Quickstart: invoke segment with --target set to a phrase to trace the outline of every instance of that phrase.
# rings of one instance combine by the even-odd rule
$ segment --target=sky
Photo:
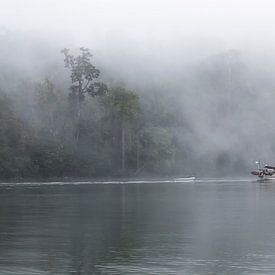
[[[229,48],[240,47],[260,47],[264,49],[275,45],[275,0],[221,0],[217,1],[203,0],[146,0],[38,0],[0,0],[0,26],[5,28],[43,33],[51,33],[67,35],[78,41],[85,41],[92,38],[97,39],[116,34],[130,37],[139,41],[167,41],[181,37],[189,37],[195,41],[202,38],[219,41]]]

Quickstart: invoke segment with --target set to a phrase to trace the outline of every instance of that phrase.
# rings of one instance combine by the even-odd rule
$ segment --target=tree
[[[65,63],[65,67],[71,69],[71,76],[70,74],[72,84],[70,88],[71,92],[69,96],[70,101],[75,107],[76,119],[77,123],[76,132],[76,140],[80,139],[79,138],[80,131],[81,113],[81,109],[82,103],[85,99],[85,95],[88,94],[93,97],[103,95],[107,92],[107,87],[103,82],[95,81],[100,77],[100,72],[91,62],[92,55],[88,49],[81,47],[80,50],[80,55],[74,56],[69,53],[69,49],[63,49],[62,52],[65,57],[64,61]]]
[[[24,171],[28,169],[29,160],[24,151],[24,131],[22,122],[15,112],[13,107],[12,102],[9,97],[0,90],[0,177],[3,178],[19,177],[23,175]]]
[[[169,129],[159,126],[147,126],[142,129],[140,140],[141,146],[141,155],[142,161],[146,167],[146,170],[152,173],[156,173],[160,175],[163,174],[169,173],[175,165],[174,157],[176,149],[173,140],[173,133],[170,132]]]
[[[65,115],[62,112],[64,108],[62,105],[64,97],[59,90],[56,89],[54,84],[50,80],[46,78],[45,80],[37,85],[36,93],[35,95],[36,103],[35,101],[36,107],[36,127],[38,130],[38,134],[55,139],[58,135],[63,136],[64,134],[60,132],[61,129],[60,124],[60,120],[64,120]]]
[[[110,90],[108,95],[103,98],[103,102],[104,106],[108,109],[110,117],[114,120],[116,120],[117,124],[120,129],[121,151],[121,166],[122,174],[125,174],[126,152],[126,132],[129,128],[129,124],[133,123],[137,116],[140,111],[139,101],[139,97],[133,92],[121,87],[115,87]]]

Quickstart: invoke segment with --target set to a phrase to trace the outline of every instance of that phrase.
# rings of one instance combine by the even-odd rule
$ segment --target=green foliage
[[[121,87],[117,87],[110,89],[109,94],[104,97],[102,101],[102,102],[107,110],[108,110],[110,114],[122,122],[130,122],[137,117],[137,116],[140,111],[139,101],[139,97],[133,92]]]
[[[88,49],[81,47],[80,50],[80,55],[74,56],[69,53],[69,49],[63,49],[62,52],[65,57],[64,61],[65,63],[65,67],[71,69],[71,83],[72,81],[71,90],[71,100],[76,100],[80,102],[84,100],[86,94],[93,96],[102,95],[106,93],[107,87],[103,82],[94,81],[99,78],[100,72],[91,62],[92,55]]]
[[[24,145],[24,139],[23,126],[20,120],[15,113],[12,108],[12,104],[10,99],[2,92],[0,92],[0,177],[4,178],[19,177],[23,175],[28,166],[28,158],[22,155],[22,148]]]
[[[175,149],[173,142],[173,137],[171,133],[167,129],[160,127],[146,127],[142,132],[140,138],[142,149],[141,156],[143,163],[145,163],[147,170],[153,173],[162,174],[169,173],[169,170],[171,170],[174,163],[174,159]]]
[[[105,95],[107,92],[107,86],[103,83],[95,80],[99,79],[100,72],[91,62],[92,53],[86,48],[80,48],[80,55],[76,56],[76,57],[70,54],[68,49],[63,49],[62,52],[65,57],[64,61],[65,63],[65,67],[71,69],[71,81],[72,85],[70,86],[71,92],[69,95],[69,100],[71,104],[72,110],[75,117],[74,125],[75,131],[74,136],[77,142],[77,146],[82,135],[81,130],[83,127],[83,123],[82,112],[84,99],[86,94],[88,94],[92,97]]]
[[[91,63],[91,55],[88,49],[81,48],[79,57],[71,55],[67,49],[62,50],[65,56],[65,66],[71,70],[71,91],[69,97],[64,87],[57,88],[54,82],[48,78],[38,83],[25,81],[19,88],[15,96],[8,96],[0,91],[0,178],[2,179],[83,177],[131,176],[161,174],[168,175],[173,169],[175,158],[175,149],[174,135],[170,128],[175,126],[175,120],[167,108],[165,100],[158,99],[158,105],[151,101],[124,87],[115,86],[108,91],[106,85],[97,81],[100,74],[99,70]],[[72,113],[71,106],[76,107]],[[85,94],[91,96],[85,98]]]
[[[63,106],[66,99],[61,93],[61,92],[56,89],[54,85],[49,79],[45,79],[43,82],[38,84],[37,87],[35,97],[36,110],[37,110],[36,122],[37,126],[36,127],[38,135],[43,135],[43,138],[47,137],[51,138],[55,138],[59,135],[62,135],[61,131],[60,126],[66,124],[66,120],[64,116],[69,112],[66,110],[67,106]]]
[[[110,89],[109,94],[104,97],[101,102],[102,102],[105,108],[107,115],[107,120],[111,120],[112,125],[111,132],[112,139],[115,138],[117,143],[119,144],[120,150],[115,150],[113,157],[115,163],[120,162],[121,164],[121,174],[124,175],[125,174],[127,157],[128,152],[132,149],[132,145],[129,139],[133,133],[132,132],[132,127],[129,126],[136,124],[138,115],[140,111],[139,98],[135,93],[126,89],[122,87],[117,87]]]

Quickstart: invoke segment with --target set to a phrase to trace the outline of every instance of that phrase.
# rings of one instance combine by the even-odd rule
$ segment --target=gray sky
[[[275,0],[221,0],[217,1],[201,0],[146,0],[49,0],[0,0],[0,26],[15,29],[48,33],[56,33],[63,32],[68,34],[77,40],[84,40],[90,37],[98,39],[118,33],[143,41],[160,41],[172,39],[179,37],[191,37],[195,40],[201,37],[222,41],[227,48],[238,47],[251,47],[260,45],[264,48],[273,47],[275,39]]]

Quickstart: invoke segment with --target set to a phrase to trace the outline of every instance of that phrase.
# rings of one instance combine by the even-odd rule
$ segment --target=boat
[[[174,178],[174,182],[191,182],[195,180],[195,177],[177,177],[179,178]]]
[[[253,171],[251,173],[252,175],[257,176],[259,181],[274,180],[275,180],[275,166],[268,165],[264,165],[263,169],[262,167],[261,169],[261,165],[260,161],[256,161],[256,162],[258,169],[259,170]]]

